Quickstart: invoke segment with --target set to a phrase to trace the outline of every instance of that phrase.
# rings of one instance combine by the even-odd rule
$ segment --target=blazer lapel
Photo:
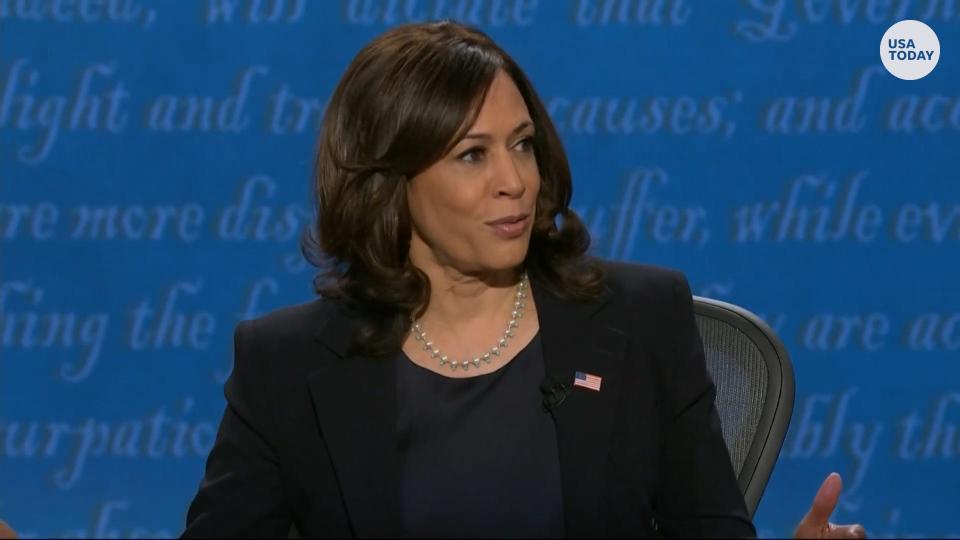
[[[611,293],[607,289],[599,300],[584,303],[562,300],[536,281],[532,281],[531,286],[537,307],[543,352],[547,375],[559,378],[568,388],[567,399],[551,410],[557,433],[566,533],[572,537],[604,536],[600,512],[604,475],[621,384],[626,333],[604,320],[600,312]],[[572,386],[577,370],[602,377],[600,391]]]
[[[336,355],[338,359],[308,376],[308,383],[320,429],[335,469],[354,535],[358,537],[397,537],[401,532],[399,489],[400,466],[396,436],[396,374],[394,358],[375,358],[346,354],[347,341],[352,331],[351,320],[341,314],[325,317],[330,324],[318,332],[318,339]]]

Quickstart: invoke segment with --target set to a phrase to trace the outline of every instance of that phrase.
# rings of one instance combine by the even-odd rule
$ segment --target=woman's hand
[[[860,524],[848,525],[837,525],[829,522],[829,518],[836,506],[842,487],[841,475],[832,472],[824,481],[815,496],[811,508],[798,525],[794,534],[794,538],[830,539],[845,538],[866,538],[865,529]]]
[[[4,521],[0,520],[0,540],[16,539],[18,538],[16,534]]]

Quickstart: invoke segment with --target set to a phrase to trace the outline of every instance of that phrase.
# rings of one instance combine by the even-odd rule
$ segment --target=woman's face
[[[490,87],[474,124],[450,153],[408,182],[408,199],[412,224],[410,256],[415,265],[434,264],[450,266],[463,273],[477,273],[511,269],[522,263],[528,250],[540,180],[532,139],[534,128],[523,98],[510,77],[500,70]]]

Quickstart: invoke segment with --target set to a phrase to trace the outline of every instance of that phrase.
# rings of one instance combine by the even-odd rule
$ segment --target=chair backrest
[[[718,300],[694,296],[694,310],[705,353],[707,366],[717,389],[716,404],[721,420],[724,437],[751,519],[755,512],[779,454],[790,420],[794,403],[794,376],[791,361],[779,337],[762,319],[744,308]]]

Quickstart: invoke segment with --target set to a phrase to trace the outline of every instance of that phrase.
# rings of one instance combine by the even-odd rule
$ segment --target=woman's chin
[[[484,263],[485,267],[492,271],[498,272],[501,271],[505,272],[517,269],[524,263],[528,250],[524,249],[509,250],[504,250],[495,257],[488,258]]]

